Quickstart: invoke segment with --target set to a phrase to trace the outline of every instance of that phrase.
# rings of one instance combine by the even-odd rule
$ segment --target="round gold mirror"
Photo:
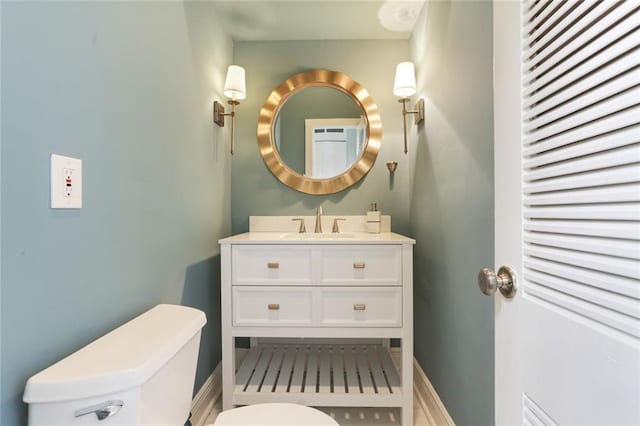
[[[276,178],[286,185],[298,191],[316,195],[337,193],[360,181],[373,166],[379,150],[382,132],[380,116],[377,105],[364,87],[343,73],[317,69],[294,75],[274,89],[261,109],[258,120],[257,137],[261,155],[266,165]]]

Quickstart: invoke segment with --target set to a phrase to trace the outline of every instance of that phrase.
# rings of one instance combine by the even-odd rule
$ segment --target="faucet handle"
[[[339,233],[339,230],[338,221],[344,221],[347,219],[343,218],[334,218],[332,230],[332,233]]]
[[[305,225],[304,218],[293,218],[292,221],[300,221],[299,231],[297,232],[302,233],[306,233],[306,227]]]

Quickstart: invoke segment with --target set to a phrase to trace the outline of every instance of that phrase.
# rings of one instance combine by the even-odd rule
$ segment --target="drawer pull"
[[[353,307],[354,311],[362,311],[366,310],[366,305],[364,304],[354,304]]]
[[[365,267],[365,263],[363,262],[354,262],[353,264],[353,268],[356,269],[364,269]]]
[[[267,265],[268,268],[271,269],[278,269],[279,267],[279,263],[277,262],[269,262]]]
[[[271,310],[278,310],[280,309],[280,305],[278,304],[268,304],[268,309]]]

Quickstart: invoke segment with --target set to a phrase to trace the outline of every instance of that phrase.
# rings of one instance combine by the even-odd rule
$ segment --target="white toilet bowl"
[[[337,422],[326,414],[314,408],[296,404],[282,403],[266,403],[241,407],[225,411],[219,414],[215,422],[212,426],[284,426],[288,425],[305,426],[340,426]]]

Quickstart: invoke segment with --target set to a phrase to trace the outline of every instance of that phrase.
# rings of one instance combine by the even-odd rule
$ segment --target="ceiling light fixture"
[[[386,0],[378,10],[378,19],[381,25],[387,30],[397,32],[409,32],[413,31],[415,24],[424,4],[423,0]]]

